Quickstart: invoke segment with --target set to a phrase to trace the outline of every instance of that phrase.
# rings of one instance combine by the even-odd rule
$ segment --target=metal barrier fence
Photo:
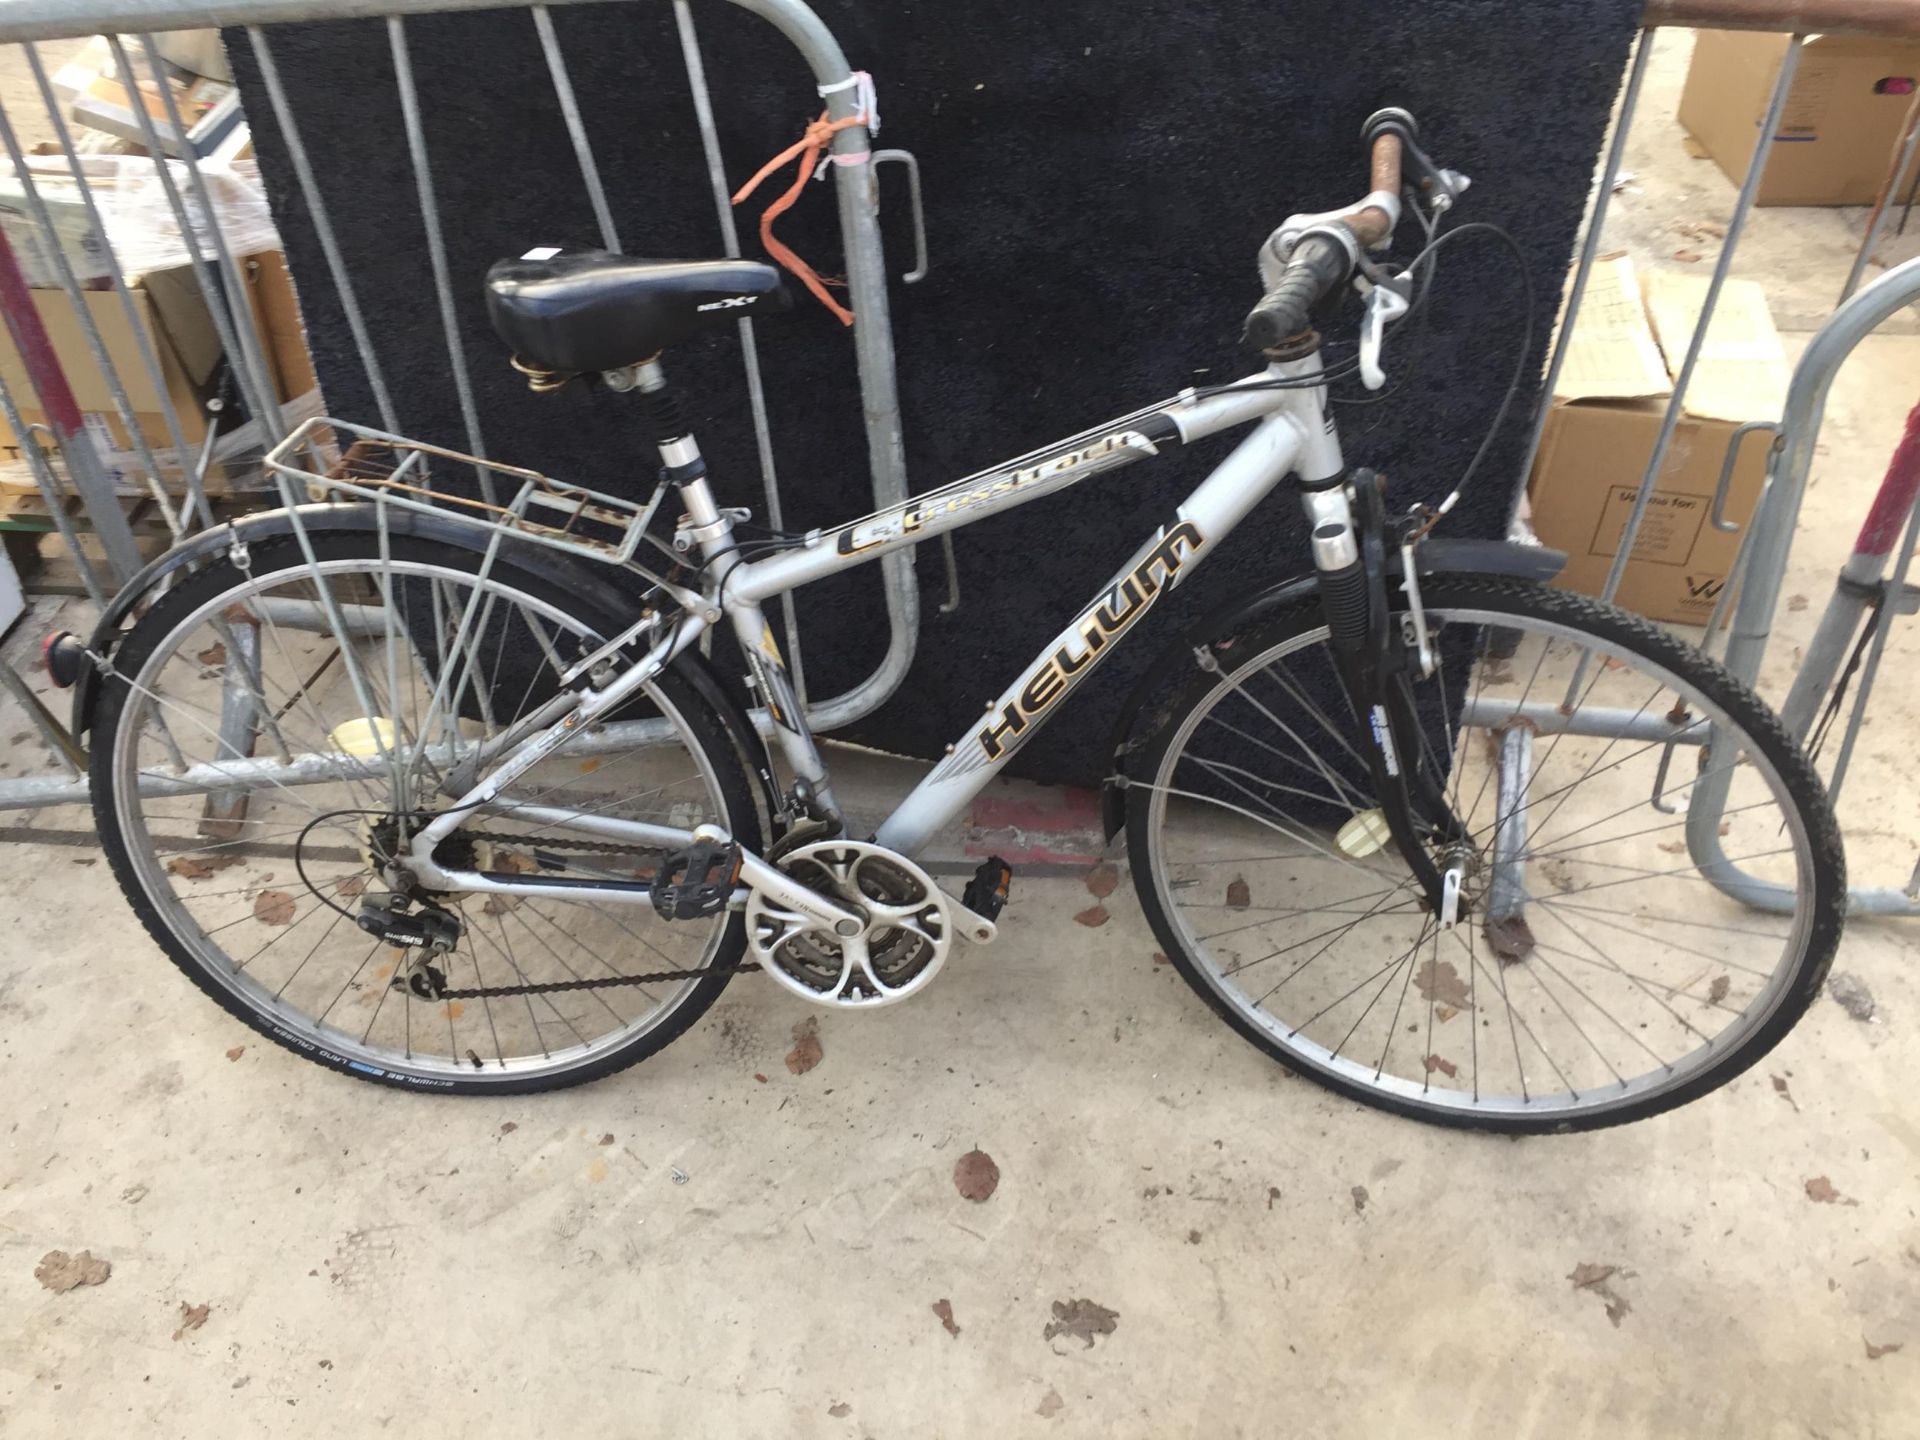
[[[183,27],[243,26],[384,428],[399,431],[370,330],[274,61],[270,27],[281,22],[364,17],[384,19],[451,374],[472,455],[487,456],[458,333],[431,164],[408,52],[407,17],[434,11],[520,8],[505,0],[255,0],[197,4],[166,0],[13,0],[0,10],[0,43],[22,44],[67,166],[100,230],[83,166],[34,44],[104,34],[122,75],[152,74],[171,135],[186,134],[153,34]],[[1920,100],[1916,103],[1837,314],[1805,353],[1780,422],[1741,428],[1776,432],[1765,486],[1708,635],[1730,618],[1724,658],[1738,674],[1754,679],[1770,632],[1827,390],[1839,365],[1872,327],[1920,296],[1920,261],[1898,268],[1854,294],[1920,146]],[[96,604],[138,567],[138,554],[107,473],[25,288],[12,249],[0,235],[0,306],[33,381],[34,400],[61,458],[61,476],[22,418],[20,400],[0,377],[0,405]],[[1792,35],[1758,134],[1774,136],[1809,34],[1920,35],[1920,8],[1902,0],[1648,0],[1571,279],[1566,315],[1570,321],[1585,296],[1659,27],[1760,29]],[[866,127],[855,125],[834,136],[836,181],[872,479],[877,506],[905,498],[905,474],[873,162],[901,152],[873,152]],[[180,146],[181,178],[159,165],[169,208],[192,254],[192,270],[232,365],[237,394],[269,444],[285,432],[266,359],[242,302],[245,286],[192,146]],[[1919,518],[1896,551],[1855,557],[1785,711],[1804,738],[1862,617],[1901,611]],[[1711,321],[1756,197],[1770,145],[1760,143],[1739,190],[1707,291],[1605,584],[1609,598],[1617,591],[1671,451]],[[70,266],[57,258],[58,276],[172,533],[181,536],[214,518],[178,416],[167,408],[167,435],[186,493],[165,494],[162,459],[139,429],[127,388],[107,352]],[[816,727],[832,730],[872,710],[896,689],[912,660],[919,604],[910,555],[883,562],[890,646],[878,670],[848,693],[809,706]],[[858,111],[858,81],[834,37],[802,0],[730,0],[776,25],[807,65],[834,120]],[[548,5],[528,10],[604,244],[618,250],[619,239]],[[671,0],[726,253],[740,253],[690,0]],[[31,708],[65,765],[65,773],[0,781],[0,809],[84,800],[84,758],[16,676],[0,667],[0,679]],[[738,322],[770,523],[780,526],[783,507],[751,320]],[[1889,628],[1878,625],[1842,744],[1835,780],[1843,780]],[[0,112],[0,133],[36,222],[53,231],[10,119]],[[1905,889],[1857,892],[1859,908],[1920,914],[1920,867]],[[88,562],[63,503],[65,483],[78,495],[104,553],[101,575]],[[1537,450],[1573,327],[1563,322],[1535,417],[1533,448]],[[133,108],[150,154],[168,153],[160,125],[137,104]],[[123,271],[109,254],[111,287],[130,320],[134,303]],[[148,384],[165,396],[158,360],[144,344],[138,356]],[[789,642],[796,682],[803,674],[789,596]]]
[[[21,44],[61,150],[97,232],[106,232],[36,44],[103,33],[122,76],[151,75],[162,99],[169,135],[187,134],[152,32],[190,26],[243,25],[383,425],[399,430],[379,356],[274,59],[269,27],[280,22],[379,16],[386,24],[410,163],[452,379],[471,454],[488,455],[459,334],[440,215],[407,41],[407,16],[437,11],[517,8],[486,0],[384,0],[378,5],[270,2],[244,5],[22,4],[0,16],[0,41]],[[0,233],[0,300],[44,421],[29,427],[10,388],[0,376],[0,412],[16,435],[53,521],[71,551],[88,595],[100,605],[141,567],[139,553],[96,442],[85,423],[4,235]],[[913,160],[904,150],[873,152],[865,124],[838,131],[831,145],[850,300],[861,319],[852,334],[876,508],[906,498],[905,468],[873,160]],[[164,162],[156,167],[245,410],[260,422],[264,450],[287,431],[266,360],[243,302],[246,288],[194,149],[180,145],[181,182]],[[129,394],[55,231],[10,119],[0,107],[0,136],[87,344],[175,539],[214,519],[202,484],[210,445],[185,472],[186,494],[174,506],[162,487],[163,461],[143,434]],[[911,554],[887,557],[881,570],[890,644],[878,668],[855,688],[807,707],[819,729],[844,726],[886,701],[911,664],[918,630],[918,597]],[[814,80],[831,120],[857,115],[860,83],[833,36],[799,0],[729,0],[771,22],[795,48]],[[603,242],[617,251],[619,240],[548,5],[527,7]],[[688,0],[673,0],[673,10],[725,253],[740,253],[694,15]],[[769,524],[782,525],[783,508],[752,320],[738,321]],[[0,782],[0,808],[83,800],[86,792],[70,745],[62,747],[67,774]],[[45,430],[105,555],[98,568],[86,556],[65,505],[62,479],[32,432]],[[160,363],[139,327],[127,278],[107,245],[109,278],[137,338],[148,384],[166,401]],[[796,689],[807,699],[799,631],[787,596],[789,658]],[[131,107],[150,155],[170,153],[154,118],[138,105]],[[174,406],[163,405],[176,465],[191,453]],[[52,718],[35,708],[43,730]]]

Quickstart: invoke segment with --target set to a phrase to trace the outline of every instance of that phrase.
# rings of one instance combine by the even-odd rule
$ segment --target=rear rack
[[[441,515],[451,513],[509,536],[607,564],[628,565],[643,542],[666,489],[663,481],[643,506],[612,495],[560,481],[533,470],[510,466],[322,415],[302,423],[267,454],[267,469],[302,488],[316,502],[348,496]],[[433,464],[471,468],[486,499],[437,485],[431,470]]]

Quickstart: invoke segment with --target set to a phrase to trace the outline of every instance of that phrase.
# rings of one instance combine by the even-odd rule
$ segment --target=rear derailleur
[[[457,946],[462,933],[461,919],[452,911],[428,900],[416,900],[401,894],[363,896],[356,922],[361,929],[386,944],[407,953],[407,962],[393,975],[392,988],[406,988],[422,1000],[438,1000],[448,989],[446,975],[433,961],[434,957],[451,953]]]

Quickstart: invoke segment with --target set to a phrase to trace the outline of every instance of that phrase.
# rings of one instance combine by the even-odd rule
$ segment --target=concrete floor
[[[1126,888],[1097,929],[1074,923],[1090,900],[1075,865],[1018,880],[999,946],[960,953],[926,997],[874,1016],[818,1015],[824,1061],[796,1077],[781,1062],[809,1008],[749,978],[661,1058],[597,1086],[543,1098],[468,1104],[393,1094],[332,1077],[260,1041],[197,995],[148,943],[98,864],[82,810],[16,816],[0,851],[0,1127],[0,1435],[502,1434],[517,1430],[691,1436],[1239,1435],[1904,1436],[1920,1412],[1920,1113],[1911,1097],[1920,1009],[1912,925],[1856,923],[1837,963],[1876,997],[1868,1022],[1823,999],[1767,1063],[1723,1092],[1657,1121],[1589,1136],[1517,1143],[1438,1133],[1330,1098],[1232,1037],[1165,967]],[[1920,380],[1920,339],[1893,335],[1868,346],[1838,389],[1795,566],[1769,680],[1787,671]],[[1914,733],[1913,628],[1890,665],[1844,811],[1855,871],[1903,881],[1920,843],[1904,739]],[[1816,264],[1845,267],[1845,217],[1788,218],[1757,216],[1751,261],[1787,292]],[[1657,173],[1713,188],[1661,121],[1650,98],[1639,224],[1659,226]],[[55,1247],[110,1260],[106,1283],[52,1295],[32,1272]],[[1118,1313],[1111,1334],[1044,1339],[1053,1304],[1085,1298]],[[984,1204],[955,1192],[953,1162],[976,1145],[996,1158],[1002,1180]],[[9,709],[0,774],[48,763]],[[1831,231],[1817,251],[1765,248],[1776,221]],[[850,761],[863,808],[887,771]],[[1618,1266],[1601,1291],[1569,1280],[1580,1265]],[[4,648],[23,658],[38,640],[33,619]]]

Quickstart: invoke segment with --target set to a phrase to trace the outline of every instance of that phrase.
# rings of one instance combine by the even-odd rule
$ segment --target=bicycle
[[[692,332],[790,304],[778,271],[750,260],[653,262],[593,251],[534,251],[489,273],[489,314],[536,390],[586,375],[636,396],[654,428],[662,473],[644,505],[332,419],[310,421],[271,454],[289,505],[200,536],[152,565],[109,610],[77,666],[76,730],[91,732],[93,805],[112,870],[152,937],[204,992],[257,1031],[326,1067],[398,1087],[497,1094],[586,1082],[648,1057],[689,1028],[736,973],[757,969],[808,1002],[855,1010],[903,1002],[934,980],[956,943],[994,940],[1012,870],[991,859],[954,898],[913,857],[999,773],[1082,680],[1279,485],[1296,490],[1309,526],[1313,569],[1236,599],[1169,644],[1149,674],[1176,682],[1170,700],[1137,694],[1118,721],[1106,803],[1154,934],[1186,982],[1239,1033],[1288,1066],[1352,1098],[1424,1120],[1505,1131],[1589,1128],[1653,1114],[1726,1082],[1776,1044],[1816,994],[1839,937],[1846,888],[1839,837],[1816,775],[1754,693],[1691,646],[1619,610],[1548,586],[1560,558],[1539,549],[1430,535],[1455,499],[1390,513],[1379,478],[1346,464],[1329,395],[1347,377],[1378,389],[1387,328],[1421,308],[1441,245],[1482,225],[1443,229],[1467,182],[1422,152],[1412,116],[1388,109],[1368,120],[1372,190],[1346,209],[1289,218],[1261,248],[1263,291],[1245,332],[1267,363],[1246,379],[1179,394],[852,522],[803,534],[772,534],[718,502],[659,355]],[[1205,437],[1253,427],[868,838],[852,836],[761,606],[785,592]],[[1313,322],[1359,276],[1366,301],[1357,356],[1330,363]],[[701,654],[703,636],[730,629],[752,697]],[[1406,202],[1425,243],[1404,267],[1385,262]],[[682,510],[669,541],[649,529],[670,495]]]

